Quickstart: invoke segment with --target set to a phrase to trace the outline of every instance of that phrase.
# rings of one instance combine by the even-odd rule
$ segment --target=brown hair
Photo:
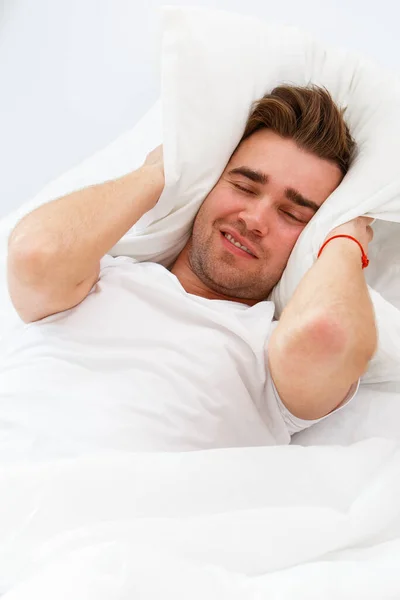
[[[267,128],[286,138],[292,138],[301,148],[338,165],[344,176],[348,170],[355,148],[355,142],[350,133],[343,116],[345,109],[341,109],[335,104],[327,89],[316,86],[300,87],[287,85],[277,87],[254,104],[241,141],[260,129]]]

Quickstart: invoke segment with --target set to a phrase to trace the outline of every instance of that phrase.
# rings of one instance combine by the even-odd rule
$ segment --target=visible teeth
[[[246,247],[242,245],[237,241],[231,235],[227,233],[224,233],[224,235],[231,243],[240,248],[248,253],[252,256],[254,256]]]

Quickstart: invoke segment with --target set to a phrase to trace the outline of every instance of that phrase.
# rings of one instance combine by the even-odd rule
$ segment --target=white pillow
[[[380,349],[363,381],[373,382],[400,380],[400,304],[398,295],[393,290],[400,286],[400,259],[399,244],[393,242],[400,234],[400,185],[399,168],[400,144],[400,85],[398,80],[378,67],[345,51],[325,48],[303,33],[293,28],[271,25],[254,18],[218,11],[170,7],[164,10],[163,79],[164,136],[167,188],[153,214],[154,221],[146,231],[164,235],[166,226],[180,238],[184,232],[183,226],[216,182],[242,135],[252,102],[282,83],[301,85],[313,83],[327,87],[338,105],[347,106],[346,119],[358,145],[358,155],[349,173],[312,220],[299,238],[282,278],[272,293],[278,318],[305,273],[312,266],[322,242],[331,229],[359,215],[366,214],[377,219],[395,222],[391,227],[375,225],[383,234],[371,255],[376,264],[368,270],[368,282],[379,290],[371,290],[379,325]],[[170,239],[165,238],[165,249],[170,249]],[[390,273],[390,277],[382,278],[383,272]],[[167,259],[167,253],[156,258]],[[168,222],[162,219],[168,214]]]

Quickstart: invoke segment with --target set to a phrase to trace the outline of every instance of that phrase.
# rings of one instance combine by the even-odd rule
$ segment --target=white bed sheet
[[[77,600],[157,600],[161,598],[223,600],[294,600],[356,600],[393,600],[400,597],[399,561],[400,557],[400,445],[394,442],[372,439],[349,447],[322,446],[317,448],[282,447],[250,449],[233,449],[182,454],[99,454],[68,461],[0,470],[0,593],[4,592],[4,600],[60,600],[73,598]]]

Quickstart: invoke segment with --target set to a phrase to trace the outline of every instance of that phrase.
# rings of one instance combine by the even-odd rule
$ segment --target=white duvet
[[[5,600],[92,599],[275,599],[396,599],[400,597],[400,311],[400,211],[398,165],[400,146],[399,84],[376,68],[342,52],[327,51],[300,32],[228,14],[190,9],[170,8],[164,12],[163,97],[135,129],[43,190],[34,200],[0,223],[1,257],[0,340],[20,323],[7,297],[4,274],[7,235],[19,216],[45,201],[82,186],[122,174],[141,163],[147,151],[164,141],[167,184],[159,205],[115,246],[112,254],[129,254],[168,263],[185,242],[191,221],[204,195],[211,189],[240,136],[250,102],[281,81],[304,83],[310,80],[327,85],[336,99],[349,105],[347,117],[361,149],[354,168],[300,237],[282,280],[274,293],[278,316],[304,272],[311,266],[321,241],[332,227],[364,212],[377,219],[368,277],[379,323],[381,348],[350,407],[298,436],[290,447],[220,450],[182,454],[139,454],[97,451],[61,461],[50,455],[38,465],[27,457],[18,465],[6,466],[7,456],[0,457],[0,590]],[[0,436],[16,442],[24,414],[6,414],[0,410]],[[25,398],[30,397],[33,382],[26,381]]]
[[[0,548],[1,588],[13,590],[4,595],[4,600],[103,600],[161,599],[190,600],[333,599],[394,600],[400,596],[400,447],[396,441],[373,439],[346,447],[287,447],[222,450],[182,454],[100,455],[35,467],[23,467],[0,471],[1,498]]]

